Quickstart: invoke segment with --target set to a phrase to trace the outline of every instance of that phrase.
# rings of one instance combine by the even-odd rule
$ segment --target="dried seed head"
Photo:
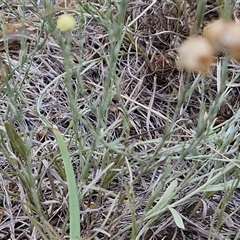
[[[212,47],[208,40],[205,39],[199,36],[193,36],[184,41],[179,48],[178,53],[179,51],[179,65],[184,68],[188,71],[199,71],[203,73],[205,73],[208,69],[212,63],[213,59],[213,54],[214,52]]]
[[[65,31],[72,30],[74,27],[76,23],[74,17],[70,14],[64,14],[60,16],[57,19],[57,26],[59,30],[63,32]]]
[[[216,20],[218,21],[214,21],[205,27],[203,32],[203,36],[209,40],[209,41],[213,46],[215,51],[219,51],[222,47],[219,41],[219,39],[226,28],[227,22],[223,20]]]
[[[223,50],[227,52],[230,56],[231,57],[237,60],[240,60],[240,25],[232,21],[218,20],[208,25],[204,30],[204,35],[210,42],[216,51],[220,51]]]

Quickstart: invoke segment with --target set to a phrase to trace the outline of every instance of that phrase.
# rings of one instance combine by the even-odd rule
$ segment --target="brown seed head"
[[[207,38],[214,48],[216,52],[224,50],[225,51],[229,54],[229,56],[237,60],[240,60],[240,25],[232,21],[218,20],[208,25],[204,30],[204,36]]]
[[[188,71],[199,71],[203,73],[205,73],[209,68],[212,63],[213,59],[213,54],[214,52],[212,47],[208,40],[205,39],[199,36],[193,36],[184,41],[179,48],[178,53],[179,51],[179,65],[184,68]]]

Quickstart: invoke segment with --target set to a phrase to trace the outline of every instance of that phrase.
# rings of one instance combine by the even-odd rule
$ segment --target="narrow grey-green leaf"
[[[175,193],[175,189],[176,189],[178,183],[177,180],[174,180],[168,187],[161,198],[159,200],[155,206],[147,213],[147,219],[148,219],[157,215],[159,211],[163,209],[172,198],[173,197]]]
[[[168,206],[168,207],[172,215],[177,226],[182,229],[185,229],[185,227],[182,219],[181,216],[178,211],[177,211],[169,205]]]
[[[80,239],[80,213],[79,204],[78,191],[76,182],[74,174],[73,167],[71,162],[70,155],[64,141],[63,137],[61,133],[57,128],[58,127],[53,127],[53,132],[57,140],[58,145],[61,153],[64,165],[67,178],[68,189],[69,197],[69,204],[70,224],[70,239],[75,240]]]

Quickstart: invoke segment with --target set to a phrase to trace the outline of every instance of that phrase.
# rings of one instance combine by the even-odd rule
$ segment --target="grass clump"
[[[237,22],[238,4],[227,5],[220,1],[155,1],[149,2],[119,1],[57,1],[54,5],[47,1],[3,1],[0,6],[6,14],[1,18],[1,31],[0,40],[1,60],[0,91],[1,95],[0,140],[1,144],[0,167],[0,238],[21,239],[202,239],[239,239],[239,233],[239,94],[239,62],[232,58],[230,53],[225,54],[226,47],[212,54],[204,71],[198,68],[180,69],[178,62],[179,45],[191,35],[204,35],[203,30],[213,20],[227,18]],[[71,16],[71,27],[61,32],[56,22],[65,15]]]

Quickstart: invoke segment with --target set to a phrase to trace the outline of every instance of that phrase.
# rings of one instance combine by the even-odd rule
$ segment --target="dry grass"
[[[18,21],[25,19],[24,36],[21,30],[7,34],[5,40],[1,38],[1,61],[10,70],[2,78],[0,89],[1,98],[0,137],[1,146],[0,165],[0,239],[69,239],[69,211],[67,178],[62,161],[62,156],[50,126],[56,125],[62,133],[71,158],[79,191],[81,226],[81,239],[166,239],[222,239],[239,239],[239,201],[240,197],[239,186],[239,81],[240,63],[220,55],[215,58],[210,70],[204,76],[196,73],[188,74],[177,67],[177,47],[192,32],[202,33],[202,29],[211,19],[219,17],[217,3],[209,0],[200,22],[196,1],[128,1],[125,17],[123,4],[99,0],[91,1],[59,1],[51,8],[41,1],[31,0],[26,1],[2,1],[0,8],[4,13],[0,26],[6,26],[6,21],[14,24]],[[61,33],[55,29],[55,18],[65,11],[74,14],[78,24],[71,33]],[[5,122],[11,123],[24,141],[18,140],[19,148],[14,145],[17,136],[12,138],[5,128]],[[174,219],[171,208],[177,211]],[[181,229],[181,219],[184,225]]]

